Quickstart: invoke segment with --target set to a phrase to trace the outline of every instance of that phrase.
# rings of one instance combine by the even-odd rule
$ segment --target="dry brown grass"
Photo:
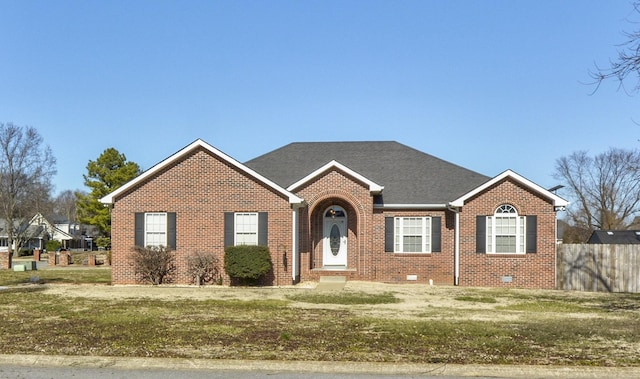
[[[350,282],[340,293],[320,293],[314,290],[314,283],[278,288],[233,288],[218,286],[201,287],[72,285],[30,286],[31,292],[5,292],[0,294],[0,315],[5,321],[0,328],[0,345],[5,346],[4,353],[21,353],[245,359],[317,360],[388,362],[551,364],[614,366],[640,366],[640,295],[446,287]]]

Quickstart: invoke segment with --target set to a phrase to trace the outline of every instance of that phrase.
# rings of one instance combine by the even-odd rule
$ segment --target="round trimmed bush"
[[[272,268],[271,255],[268,246],[258,246],[240,245],[238,246],[230,246],[225,249],[224,264],[225,272],[232,278],[238,279],[242,284],[254,284],[264,275],[268,273]]]

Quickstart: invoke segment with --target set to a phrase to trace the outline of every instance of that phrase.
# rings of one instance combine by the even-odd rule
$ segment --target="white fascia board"
[[[342,171],[360,181],[364,183],[368,186],[371,193],[380,193],[383,191],[384,187],[368,179],[362,175],[342,164],[334,160],[332,160],[323,166],[319,168],[300,180],[287,187],[287,191],[293,191],[308,182],[314,179],[332,168],[336,168]]]
[[[569,203],[568,201],[516,173],[510,170],[507,170],[502,173],[450,203],[449,204],[453,207],[462,207],[467,200],[472,197],[504,179],[509,177],[547,198],[553,202],[554,207],[566,207]]]
[[[374,205],[374,209],[386,209],[409,210],[414,209],[425,210],[443,210],[448,209],[448,204],[378,204]]]
[[[68,233],[54,226],[53,229],[54,234],[57,233],[61,235],[66,239],[68,240],[73,239],[73,236],[72,236]]]
[[[239,170],[255,178],[288,198],[289,204],[298,204],[303,202],[304,200],[251,169],[202,140],[198,139],[192,143],[149,169],[111,193],[100,199],[100,202],[107,204],[113,204],[115,198],[119,195],[127,191],[139,183],[154,175],[174,162],[180,159],[189,152],[194,149],[202,147]]]

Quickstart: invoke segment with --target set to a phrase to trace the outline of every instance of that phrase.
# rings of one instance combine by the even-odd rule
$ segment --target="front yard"
[[[15,284],[29,281],[30,277],[9,278],[22,273],[0,271],[0,286],[11,286],[0,292],[0,342],[4,354],[43,354],[244,359],[448,363],[622,366],[640,366],[640,295],[506,289],[491,289],[349,282],[342,292],[319,292],[310,284],[279,288],[268,288],[111,286],[100,284],[106,269],[95,269],[83,274],[91,284],[59,284],[75,282],[73,270],[47,270],[31,272],[46,284]],[[47,280],[46,271],[59,272]]]

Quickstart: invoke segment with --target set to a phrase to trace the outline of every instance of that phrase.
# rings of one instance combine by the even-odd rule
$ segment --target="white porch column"
[[[291,246],[292,260],[292,270],[291,268],[292,276],[292,283],[296,283],[296,278],[300,276],[299,267],[299,225],[298,218],[299,207],[294,206],[292,212],[292,242]]]

